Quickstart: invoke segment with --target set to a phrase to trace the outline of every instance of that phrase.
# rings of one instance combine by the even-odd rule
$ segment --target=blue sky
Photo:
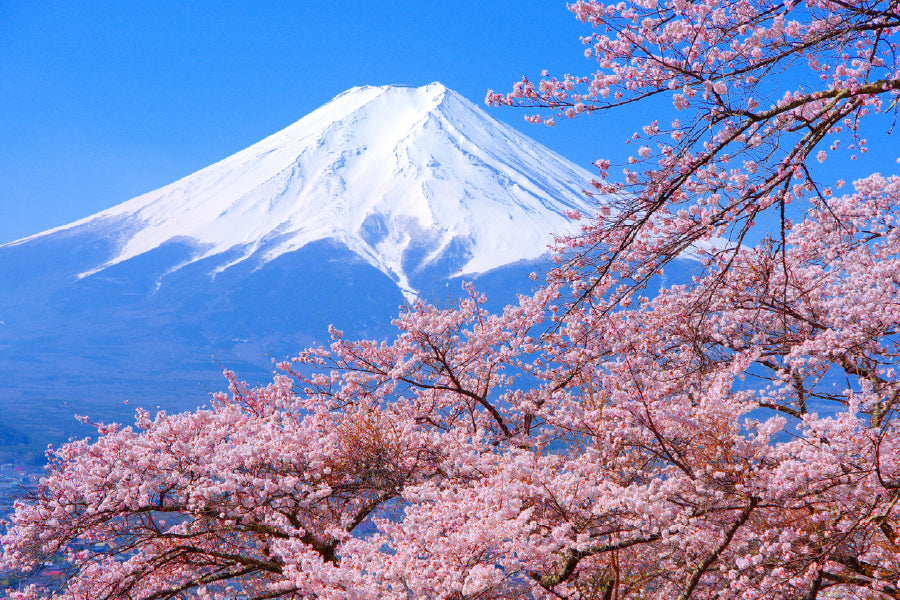
[[[164,0],[125,2],[19,2],[0,0],[0,244],[76,220],[171,182],[227,156],[296,121],[341,92],[356,85],[397,83],[419,85],[438,80],[481,105],[488,88],[507,92],[522,75],[537,77],[544,67],[558,74],[588,70],[579,36],[591,31],[555,0],[468,2],[359,1],[175,2]],[[596,147],[609,133],[599,122],[584,120],[553,129],[525,124],[521,109],[489,109],[492,115],[510,123],[583,166],[605,154]]]
[[[589,72],[594,65],[585,59],[579,37],[592,31],[567,11],[563,0],[417,1],[405,0],[218,2],[212,3],[167,1],[23,2],[0,0],[0,215],[0,244],[82,218],[203,168],[291,124],[346,89],[357,85],[399,83],[417,86],[438,80],[481,105],[487,89],[507,92],[523,74],[536,79],[544,68],[557,75]],[[657,115],[622,111],[604,117],[562,121],[555,129],[525,124],[523,110],[497,107],[488,111],[584,167],[597,158],[622,158],[624,137]],[[866,163],[849,167],[838,175],[850,180],[868,171],[896,172],[896,149],[880,128],[881,146],[874,145]]]

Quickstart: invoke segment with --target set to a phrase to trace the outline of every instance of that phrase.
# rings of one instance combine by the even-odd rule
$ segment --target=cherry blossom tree
[[[51,452],[48,473],[33,494],[19,502],[4,535],[1,568],[27,572],[54,558],[68,566],[68,578],[56,589],[16,588],[8,598],[111,599],[223,598],[354,599],[732,599],[900,598],[900,430],[897,426],[900,296],[900,177],[874,174],[856,182],[848,194],[817,165],[865,150],[860,123],[895,118],[900,85],[898,0],[858,3],[829,0],[796,3],[640,0],[612,5],[578,1],[572,12],[598,29],[585,54],[600,61],[596,74],[520,82],[509,95],[488,94],[488,102],[543,109],[531,121],[597,115],[657,96],[672,101],[672,123],[649,122],[632,141],[638,148],[619,184],[611,180],[606,160],[595,188],[617,199],[587,218],[580,234],[559,241],[557,266],[537,292],[492,315],[476,291],[449,309],[420,303],[397,317],[398,337],[389,343],[346,340],[337,330],[329,347],[311,348],[286,364],[270,386],[252,390],[227,373],[231,386],[207,409],[179,415],[139,413],[134,427],[100,426],[97,441],[74,441]],[[686,255],[695,267],[691,277],[650,294],[658,273]],[[757,235],[765,222],[775,224],[769,235]]]
[[[867,152],[866,140],[859,136],[861,123],[888,114],[881,131],[893,129],[899,91],[897,34],[900,18],[896,2],[700,2],[643,0],[613,4],[582,1],[570,6],[577,17],[599,31],[584,39],[586,56],[596,58],[602,68],[587,76],[543,77],[537,85],[524,78],[510,95],[488,93],[487,103],[558,108],[558,118],[572,118],[667,98],[676,112],[670,122],[656,120],[643,126],[630,141],[639,148],[624,167],[625,184],[608,184],[603,177],[595,185],[601,191],[621,192],[618,210],[597,220],[583,247],[602,242],[607,251],[583,253],[602,271],[623,272],[640,283],[689,246],[718,235],[742,243],[762,212],[775,211],[780,220],[779,242],[784,245],[788,205],[814,195],[826,199],[845,182],[816,180],[815,166],[831,157],[855,160]],[[607,159],[595,163],[605,177],[611,165]],[[532,122],[541,122],[541,115],[532,115]]]

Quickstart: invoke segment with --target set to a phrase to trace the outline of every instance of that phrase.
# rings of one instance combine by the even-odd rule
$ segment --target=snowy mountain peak
[[[331,239],[342,244],[393,279],[409,299],[416,295],[415,274],[434,265],[462,274],[483,272],[524,259],[533,259],[544,253],[553,233],[569,229],[565,211],[591,212],[594,208],[582,193],[591,175],[509,127],[496,121],[457,93],[436,82],[422,87],[390,86],[352,88],[285,129],[221,161],[173,183],[82,220],[32,238],[76,227],[101,228],[120,243],[110,259],[81,274],[83,278],[174,241],[187,241],[196,249],[190,258],[172,269],[218,255],[213,275],[253,256],[262,263],[318,240]]]

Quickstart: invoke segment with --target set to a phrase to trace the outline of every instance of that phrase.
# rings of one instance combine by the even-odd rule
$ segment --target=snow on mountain
[[[352,88],[285,129],[240,152],[176,182],[69,225],[11,243],[16,245],[69,229],[98,229],[117,242],[112,257],[79,274],[86,277],[175,241],[188,242],[195,250],[169,271],[218,255],[211,270],[213,276],[253,256],[261,264],[320,240],[335,240],[390,277],[410,300],[418,291],[413,280],[416,272],[442,260],[460,274],[479,273],[545,253],[552,233],[561,233],[572,227],[564,213],[573,210],[590,214],[595,208],[583,194],[591,175],[488,115],[457,93],[436,82],[422,87],[389,86]]]

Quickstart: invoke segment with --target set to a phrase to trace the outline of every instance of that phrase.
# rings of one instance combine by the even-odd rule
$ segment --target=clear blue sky
[[[464,1],[357,0],[343,3],[329,0],[178,2],[168,1],[23,2],[0,1],[0,244],[79,219],[171,182],[223,158],[292,123],[341,92],[356,85],[397,83],[415,85],[439,81],[481,104],[488,88],[505,92],[524,74],[536,79],[544,68],[557,75],[589,72],[594,65],[585,59],[579,37],[593,31],[576,20],[562,0]],[[555,129],[524,124],[522,110],[505,108],[488,111],[584,167],[596,158],[621,158],[621,140],[653,116],[620,111],[608,117],[563,121]],[[870,170],[897,172],[894,152]],[[849,180],[862,173],[840,173]]]
[[[487,88],[507,92],[523,74],[536,78],[544,67],[558,74],[588,70],[579,36],[590,32],[557,0],[484,1],[359,1],[173,2],[165,0],[117,2],[20,2],[0,1],[0,244],[76,220],[171,182],[227,156],[296,121],[341,92],[356,85],[396,83],[418,85],[437,80],[482,105]],[[601,125],[586,120],[553,129],[525,124],[522,111],[508,108],[489,111],[584,166],[604,154],[595,147],[604,134]]]

